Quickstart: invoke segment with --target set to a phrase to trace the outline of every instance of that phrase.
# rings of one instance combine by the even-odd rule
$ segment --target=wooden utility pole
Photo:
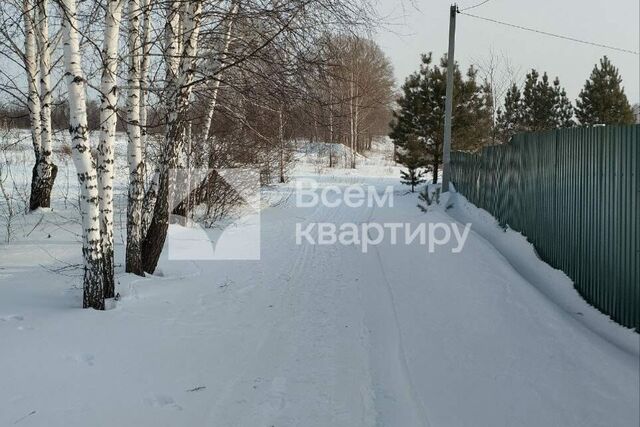
[[[443,156],[443,170],[442,191],[445,192],[449,190],[450,174],[451,129],[452,119],[453,86],[454,80],[454,69],[455,61],[454,57],[457,5],[453,4],[450,8],[449,40],[447,60],[446,98],[445,103],[445,116],[444,133]]]

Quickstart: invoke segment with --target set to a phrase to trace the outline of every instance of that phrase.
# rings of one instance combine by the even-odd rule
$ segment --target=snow
[[[497,221],[485,210],[477,208],[466,200],[461,194],[455,194],[459,201],[449,213],[455,219],[461,223],[473,223],[473,229],[479,237],[483,238],[501,254],[510,265],[543,295],[566,312],[568,316],[581,323],[607,341],[627,352],[640,357],[640,340],[637,333],[622,327],[590,305],[586,305],[583,299],[575,289],[570,278],[562,271],[551,267],[539,259],[534,247],[527,241],[525,236],[512,230],[504,230],[500,228]]]
[[[399,184],[398,167],[391,162],[388,143],[379,141],[357,169],[318,170],[317,159],[300,155],[292,183],[265,188],[264,195],[269,200],[261,215],[261,260],[245,261],[169,260],[165,250],[157,274],[143,279],[123,273],[125,217],[115,212],[117,290],[122,297],[106,311],[81,310],[80,229],[77,212],[57,197],[53,209],[19,217],[11,242],[0,246],[0,425],[30,426],[324,426],[581,426],[638,426],[640,392],[638,334],[613,323],[582,300],[565,275],[540,261],[522,235],[500,229],[493,218],[456,193],[450,210],[444,195],[441,205],[420,213],[417,197]],[[454,255],[447,245],[432,253],[418,243],[392,245],[387,238],[364,254],[357,246],[295,244],[295,226],[315,222],[352,223],[473,223],[463,251]],[[380,193],[390,184],[394,189],[394,206],[296,207],[296,180],[313,177],[322,185],[372,184]],[[124,185],[116,184],[116,200],[122,200]],[[214,239],[224,231],[215,227],[206,231]],[[58,177],[66,174],[63,163]],[[170,231],[182,234],[176,225]]]

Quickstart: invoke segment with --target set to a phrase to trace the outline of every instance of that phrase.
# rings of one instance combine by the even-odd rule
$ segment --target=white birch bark
[[[101,100],[100,109],[100,138],[97,151],[97,165],[100,212],[100,224],[102,240],[102,250],[104,261],[104,295],[106,299],[115,296],[113,245],[113,192],[114,170],[114,147],[116,134],[118,91],[117,83],[118,45],[123,0],[108,0],[106,6],[104,39],[102,53]]]
[[[174,120],[169,120],[169,123],[182,127],[179,122],[180,116],[186,112],[192,90],[191,84],[194,76],[196,63],[195,58],[197,54],[198,43],[202,5],[202,0],[191,0],[183,3],[184,7],[183,17],[181,27],[184,32],[184,37],[181,44],[182,48],[178,70],[178,75],[176,81],[176,89],[175,94],[176,98],[174,103],[176,107],[173,112],[173,116]],[[185,142],[178,137],[175,141],[178,146]]]
[[[142,48],[140,34],[140,25],[141,9],[139,0],[129,0],[128,5],[129,22],[128,37],[128,84],[127,107],[127,121],[129,180],[127,222],[126,271],[139,275],[143,275],[141,245],[142,234],[141,225],[144,196],[144,166],[142,154],[140,116],[141,79],[140,72]]]
[[[49,36],[47,0],[36,0],[35,17],[34,25],[39,63],[39,71],[40,86],[39,90],[40,100],[40,133],[38,137],[40,141],[40,154],[34,167],[30,201],[30,210],[40,207],[50,207],[50,199],[53,183],[57,174],[57,168],[52,161],[52,141],[51,108],[52,97],[50,88],[51,54],[51,45]]]
[[[210,102],[207,111],[203,133],[203,138],[206,140],[209,136],[212,120],[217,103],[217,99],[222,75],[221,71],[217,76],[212,88]],[[223,50],[220,55],[219,62],[222,67],[227,57],[230,45],[233,26],[238,8],[238,3],[235,2],[229,14],[229,21],[225,35]]]
[[[37,54],[35,28],[35,4],[34,0],[24,0],[23,5],[23,18],[25,30],[25,47],[24,62],[27,80],[27,104],[30,119],[32,140],[36,163],[38,162],[41,156],[41,143],[40,139],[41,129],[41,106],[37,82],[39,70],[36,55]]]
[[[151,21],[151,0],[142,0],[141,4],[142,12],[143,26],[142,33],[140,71],[140,117],[141,139],[141,145],[143,148],[143,158],[146,151],[147,123],[147,81],[149,65],[149,60],[151,45],[150,41]]]
[[[180,61],[179,41],[180,35],[179,31],[180,21],[180,2],[174,0],[169,3],[164,31],[165,44],[164,49],[164,60],[166,68],[166,76],[167,86],[173,83],[177,74]]]
[[[279,153],[279,182],[284,184],[285,180],[285,142],[284,131],[283,110],[283,106],[280,106],[278,113],[278,131]]]
[[[147,128],[148,124],[147,98],[148,90],[147,83],[150,52],[152,45],[150,38],[151,24],[151,10],[154,3],[150,0],[142,0],[141,6],[143,19],[142,42],[142,55],[140,67],[140,80],[141,84],[140,93],[140,115],[141,143],[143,158],[143,162],[145,169],[144,173],[146,174],[147,167],[147,138],[148,132]],[[153,177],[144,195],[140,228],[140,239],[145,235],[148,228],[153,211],[153,207],[156,199],[159,170],[156,166]]]
[[[49,36],[48,15],[48,0],[38,0],[37,38],[38,42],[40,65],[40,84],[41,106],[41,138],[42,155],[43,159],[46,164],[51,164],[52,140],[51,107],[52,97],[50,80],[51,66],[51,44]]]
[[[349,113],[350,135],[350,154],[351,152],[350,167],[355,169],[356,165],[355,139],[356,137],[355,133],[354,112],[355,87],[354,78],[354,73],[355,72],[351,71],[351,77],[349,83]]]
[[[359,115],[360,109],[359,103],[360,101],[359,96],[359,92],[357,84],[355,89],[354,104],[354,116],[353,120],[354,138],[354,145],[355,149],[353,159],[352,168],[356,168],[356,154],[360,148],[359,143],[359,136],[360,132],[359,123]]]
[[[84,282],[83,307],[87,308],[104,309],[103,279],[102,272],[102,256],[100,230],[100,216],[97,172],[92,156],[88,137],[85,90],[86,82],[81,66],[81,60],[76,12],[76,0],[60,0],[62,13],[63,44],[65,75],[68,94],[72,156],[78,178],[80,189],[80,209],[83,232]]]
[[[157,265],[167,233],[169,217],[169,207],[168,200],[171,189],[169,180],[170,170],[176,167],[178,157],[184,142],[184,125],[183,120],[188,108],[188,103],[191,92],[191,84],[195,70],[195,59],[197,52],[202,6],[202,0],[183,1],[182,22],[179,27],[183,30],[182,52],[179,56],[177,73],[173,73],[174,58],[170,53],[169,48],[175,46],[174,41],[168,40],[166,53],[168,78],[167,85],[167,123],[164,148],[161,159],[158,191],[152,219],[143,243],[143,266],[145,271],[153,272]],[[175,28],[170,23],[169,19],[173,16],[178,5],[172,2],[168,14],[166,30],[173,32]]]
[[[179,40],[180,36],[179,30],[180,24],[180,1],[173,0],[166,3],[166,19],[164,29],[164,36],[163,57],[165,65],[165,108],[167,112],[170,110],[176,83],[176,78],[180,62]],[[159,164],[155,164],[154,176],[146,193],[144,199],[142,218],[142,231],[143,237],[146,237],[154,215],[155,205],[158,195],[158,191],[160,187],[160,179],[162,159]],[[166,140],[161,155],[166,151]]]
[[[50,198],[53,185],[57,172],[57,167],[52,163],[51,102],[50,75],[50,44],[48,27],[47,0],[26,0],[23,4],[24,9],[25,35],[25,67],[28,80],[28,106],[31,120],[35,159],[35,163],[32,172],[32,178],[29,209],[33,210],[42,207],[50,207]]]
[[[331,168],[334,166],[333,161],[333,153],[334,131],[334,127],[333,120],[334,122],[333,107],[333,94],[331,86],[331,82],[329,80],[328,84],[329,96],[329,106],[328,110],[329,118],[329,167]]]

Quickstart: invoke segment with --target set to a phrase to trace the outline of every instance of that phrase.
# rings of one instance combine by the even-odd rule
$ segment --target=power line
[[[460,11],[457,13],[464,15],[486,21],[535,33],[541,34],[552,37],[571,41],[583,44],[614,50],[621,52],[628,53],[636,55],[640,55],[639,52],[623,48],[587,41],[567,36],[552,33],[544,31],[496,20],[491,18],[483,17]]]
[[[482,2],[469,7],[464,8],[458,11],[460,13],[463,11],[469,10],[483,5],[490,1],[491,0],[484,0]]]

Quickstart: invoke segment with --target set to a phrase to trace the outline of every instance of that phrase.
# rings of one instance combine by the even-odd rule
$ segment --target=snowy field
[[[122,273],[124,216],[116,213],[117,291],[123,296],[109,311],[82,310],[79,230],[73,165],[61,162],[52,210],[14,217],[10,237],[2,223],[0,254],[0,426],[141,426],[344,427],[377,426],[404,427],[590,426],[633,427],[640,425],[639,335],[614,323],[582,301],[565,275],[540,261],[521,234],[500,229],[491,216],[457,195],[424,213],[417,209],[418,197],[399,184],[399,168],[391,162],[391,145],[379,141],[372,152],[359,159],[359,170],[320,168],[316,147],[299,152],[292,182],[264,189],[265,205],[262,214],[260,261],[169,261],[165,252],[156,275],[144,279]],[[296,226],[319,222],[364,224],[369,223],[473,223],[462,252],[453,254],[447,245],[430,254],[418,243],[395,245],[386,240],[364,252],[358,246],[296,244]],[[312,177],[324,185],[366,184],[381,192],[392,185],[394,206],[299,207],[296,203],[296,180]],[[3,161],[11,161],[16,192],[28,187],[31,155],[28,149],[5,151]],[[122,202],[125,188],[121,180],[116,187]],[[221,229],[207,230],[214,240]],[[71,176],[68,190],[64,176]]]

